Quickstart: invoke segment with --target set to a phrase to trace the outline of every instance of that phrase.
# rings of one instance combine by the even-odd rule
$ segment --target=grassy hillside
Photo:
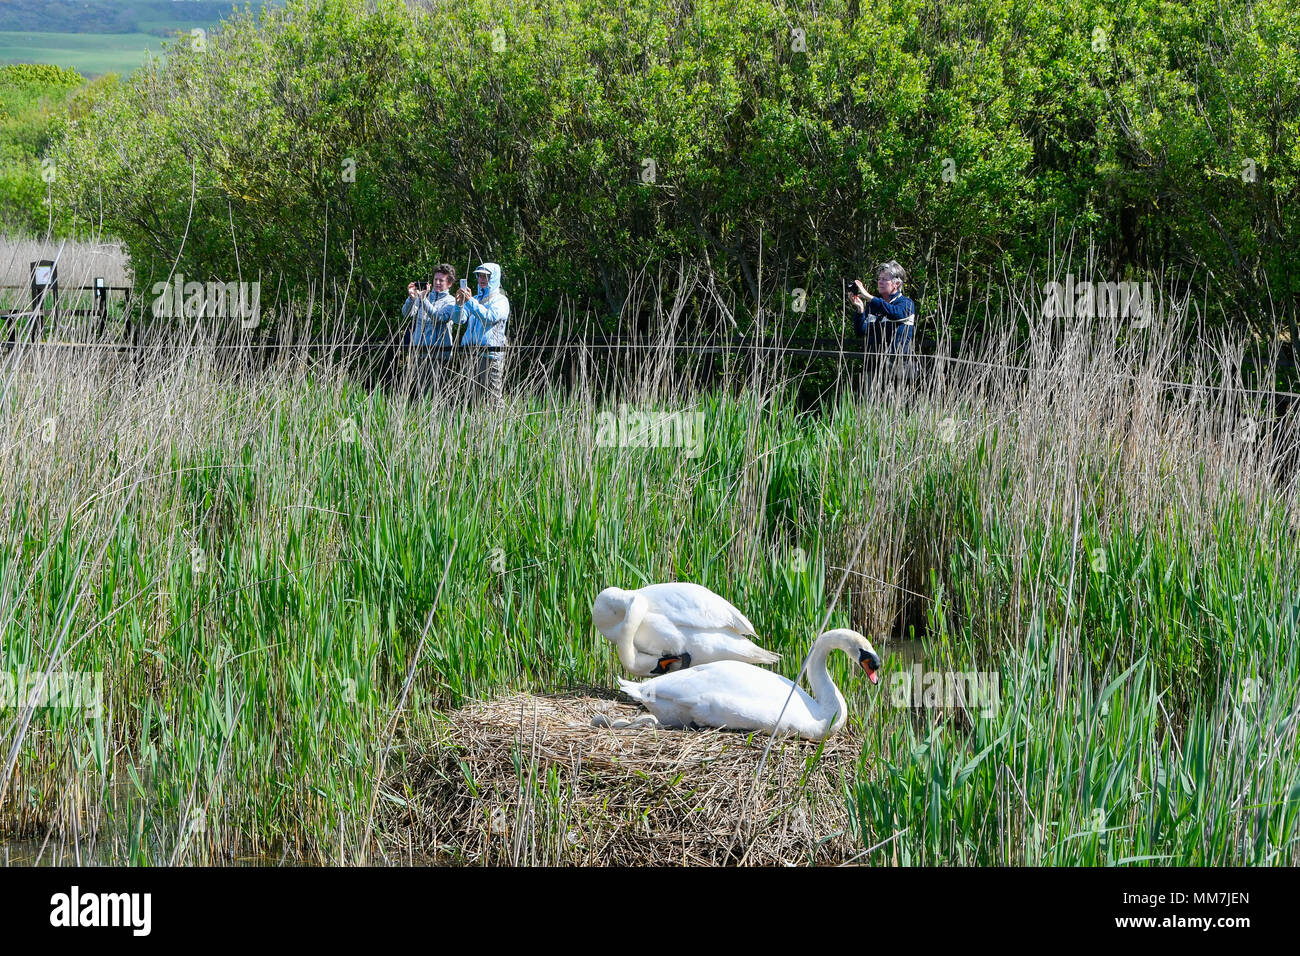
[[[244,4],[228,0],[102,0],[8,0],[0,6],[0,31],[105,34],[145,33],[161,37],[180,29],[211,24]]]
[[[141,65],[148,51],[160,56],[163,40],[196,27],[211,28],[237,8],[245,6],[228,0],[85,0],[8,0],[0,6],[0,63],[48,63],[70,68],[90,77],[111,73],[128,73]],[[249,5],[256,10],[262,6],[260,0]],[[275,6],[283,0],[269,0],[269,5]]]
[[[0,64],[50,64],[76,70],[87,77],[112,73],[128,73],[141,65],[150,51],[155,55],[162,54],[162,37],[141,32],[109,34],[34,32],[0,32]]]

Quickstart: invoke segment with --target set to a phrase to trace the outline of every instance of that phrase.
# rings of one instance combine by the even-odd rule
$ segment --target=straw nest
[[[847,788],[856,777],[860,743],[844,733],[822,744],[778,737],[757,784],[754,779],[768,736],[735,732],[593,727],[593,715],[603,714],[611,720],[636,718],[641,709],[594,688],[573,693],[542,697],[523,694],[470,704],[447,716],[436,739],[411,744],[393,787],[399,794],[386,830],[410,851],[447,862],[526,864],[827,864],[847,860],[861,849],[848,809]]]

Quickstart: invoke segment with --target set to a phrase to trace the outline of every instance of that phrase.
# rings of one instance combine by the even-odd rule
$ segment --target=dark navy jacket
[[[858,334],[865,335],[869,324],[882,321],[914,325],[916,309],[913,300],[899,292],[888,302],[878,296],[864,297],[865,313],[859,313],[854,310],[854,323]]]

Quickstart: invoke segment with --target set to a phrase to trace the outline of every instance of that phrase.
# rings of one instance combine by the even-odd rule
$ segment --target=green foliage
[[[623,306],[631,275],[686,259],[708,262],[724,289],[752,308],[761,292],[770,308],[796,287],[809,290],[805,332],[842,330],[842,279],[869,273],[875,261],[895,257],[911,270],[924,313],[937,295],[936,277],[961,263],[955,311],[979,302],[978,323],[995,278],[1015,278],[1078,233],[1098,243],[1095,275],[1112,279],[1168,270],[1170,282],[1214,276],[1208,320],[1268,336],[1295,322],[1300,281],[1286,259],[1300,237],[1294,211],[1300,199],[1300,20],[1283,0],[1130,4],[1119,10],[1100,0],[959,0],[942,4],[894,0],[860,13],[856,0],[807,5],[770,0],[603,0],[434,2],[415,12],[396,0],[291,0],[282,10],[233,16],[200,52],[183,42],[102,105],[62,141],[60,202],[78,222],[94,217],[125,239],[142,283],[176,265],[186,275],[227,278],[254,270],[286,290],[346,295],[357,313],[394,301],[410,278],[437,262],[493,258],[505,264],[507,288],[526,279],[531,308],[547,318],[562,301],[610,315]]]
[[[0,230],[42,234],[50,227],[48,197],[51,189],[41,174],[52,175],[42,164],[47,155],[56,118],[63,115],[70,94],[86,82],[76,71],[50,65],[19,64],[0,66]]]

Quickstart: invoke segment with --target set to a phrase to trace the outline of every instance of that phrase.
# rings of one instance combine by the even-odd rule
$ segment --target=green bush
[[[409,279],[445,259],[461,265],[488,257],[504,263],[507,288],[526,286],[531,322],[545,324],[563,302],[607,315],[620,311],[633,275],[700,261],[750,314],[761,292],[766,307],[787,311],[795,288],[809,290],[803,332],[842,331],[842,279],[869,274],[874,261],[896,257],[912,271],[924,314],[938,297],[937,279],[956,268],[955,311],[1008,295],[1003,284],[1086,236],[1099,251],[1086,270],[1100,280],[1162,274],[1169,283],[1213,280],[1207,321],[1271,337],[1296,320],[1300,280],[1285,258],[1296,245],[1300,122],[1300,20],[1283,0],[1129,4],[1121,11],[1099,0],[959,0],[943,4],[891,0],[861,12],[856,0],[807,5],[765,0],[522,0],[434,1],[414,12],[398,0],[292,0],[282,9],[232,16],[198,51],[183,39],[164,62],[142,70],[61,140],[58,203],[76,223],[99,217],[127,243],[141,284],[176,270],[198,279],[256,277],[301,300],[346,296],[354,316],[392,305]]]
[[[69,94],[87,82],[76,71],[50,65],[16,64],[0,66],[0,231],[43,234],[50,228],[49,205],[50,185],[46,179],[58,171],[41,163],[47,158],[55,118],[63,113]]]

